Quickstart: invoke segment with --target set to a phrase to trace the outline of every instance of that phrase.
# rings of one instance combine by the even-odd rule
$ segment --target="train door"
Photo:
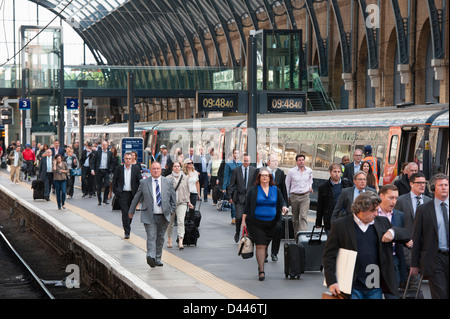
[[[438,172],[443,173],[447,175],[449,174],[449,127],[445,128],[440,128],[438,132],[437,142],[435,148],[435,154],[433,172],[438,174]]]
[[[401,165],[398,158],[401,135],[402,135],[402,129],[399,127],[391,127],[389,131],[389,135],[387,149],[385,153],[384,169],[383,180],[383,185],[390,184],[394,179],[397,175],[399,170],[399,165]]]
[[[417,132],[418,128],[416,127],[404,127],[401,132],[400,145],[398,159],[398,168],[400,171],[401,165],[405,162],[412,162],[417,160],[415,157],[415,149],[417,136]]]

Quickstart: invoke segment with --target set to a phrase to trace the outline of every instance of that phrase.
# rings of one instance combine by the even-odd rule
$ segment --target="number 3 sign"
[[[31,108],[31,100],[29,99],[19,99],[19,110],[30,110]]]

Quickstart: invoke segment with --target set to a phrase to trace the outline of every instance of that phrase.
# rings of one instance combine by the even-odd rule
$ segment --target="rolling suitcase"
[[[327,235],[323,233],[324,227],[321,228],[320,232],[318,231],[315,232],[315,227],[314,225],[312,231],[300,231],[297,233],[296,240],[297,243],[302,244],[305,250],[305,254],[306,264],[305,271],[323,271],[323,253],[325,244],[327,239]]]
[[[37,179],[35,180],[33,180],[32,184],[33,194],[33,198],[34,200],[39,199],[45,199],[44,184],[45,183],[41,180]]]
[[[295,239],[294,231],[293,226],[293,216],[291,215],[283,215],[281,216],[282,220],[282,226],[280,227],[284,228],[286,223],[288,224],[289,231],[286,234],[286,231],[282,239],[288,240],[289,239]]]
[[[197,201],[198,205],[198,209],[196,206],[194,209],[194,216],[189,219],[193,220],[197,228],[198,227],[200,226],[201,216],[200,207],[201,209],[201,201]]]
[[[288,223],[285,223],[285,236],[288,238],[284,244],[284,270],[286,278],[290,277],[292,279],[296,278],[300,278],[301,274],[304,272],[305,266],[305,250],[302,244],[300,243],[291,242],[289,238],[288,231],[289,233],[289,227]]]
[[[183,239],[183,245],[188,246],[192,245],[196,246],[197,245],[197,241],[200,236],[198,229],[193,221],[189,219],[185,219],[184,226],[185,224],[185,233]],[[178,242],[178,237],[177,239],[177,244]]]

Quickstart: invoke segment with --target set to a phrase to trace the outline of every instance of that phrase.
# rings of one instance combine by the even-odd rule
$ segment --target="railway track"
[[[31,268],[18,253],[7,239],[5,235],[0,231],[0,267],[1,271],[0,280],[0,299],[55,299],[54,297],[41,281]]]

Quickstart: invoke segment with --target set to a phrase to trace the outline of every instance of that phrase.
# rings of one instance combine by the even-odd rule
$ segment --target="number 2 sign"
[[[77,110],[78,108],[78,99],[67,99],[66,101],[67,109],[70,110]]]

